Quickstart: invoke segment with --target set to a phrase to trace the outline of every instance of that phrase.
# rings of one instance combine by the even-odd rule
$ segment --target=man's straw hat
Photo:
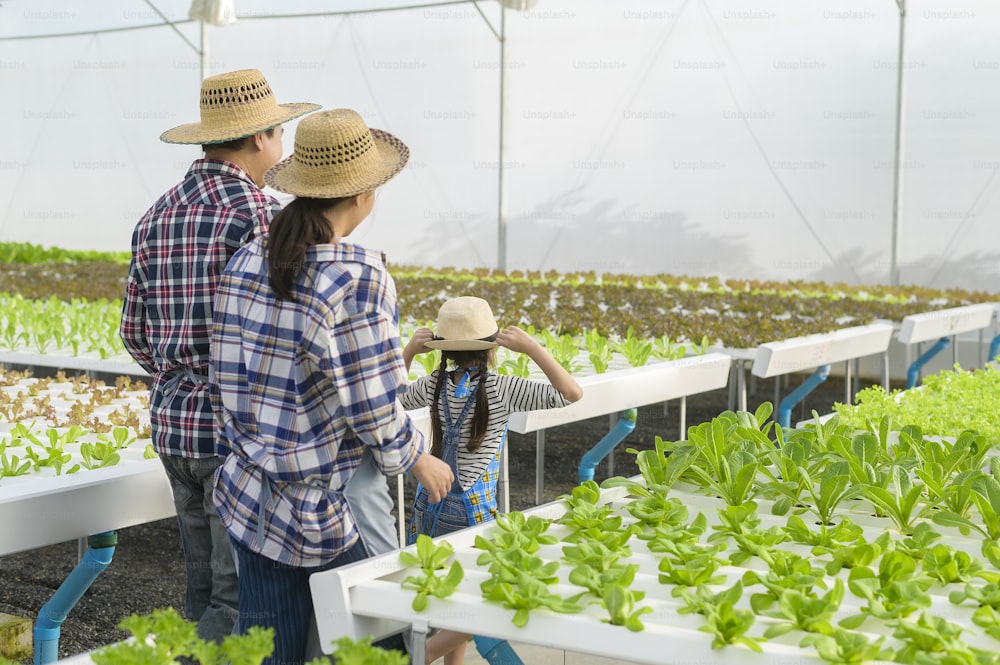
[[[270,169],[265,175],[265,182],[276,190],[301,197],[316,198],[336,198],[347,197],[373,190],[387,182],[402,170],[408,160],[410,150],[402,141],[385,131],[370,128],[354,110],[336,109],[313,114],[297,125],[293,154]]]
[[[498,326],[489,304],[481,298],[469,296],[463,296],[446,301],[439,309],[435,339],[424,344],[429,348],[450,351],[483,350],[497,346],[495,340],[499,332]]]
[[[306,103],[278,104],[268,83],[259,70],[248,69],[207,77],[201,84],[200,111],[201,121],[178,126],[163,133],[160,137],[163,142],[181,144],[215,144],[246,137],[278,126],[319,108],[317,104]]]

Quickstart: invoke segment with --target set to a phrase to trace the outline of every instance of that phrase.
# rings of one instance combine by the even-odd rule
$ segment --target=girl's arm
[[[500,332],[497,338],[498,344],[515,352],[527,354],[544,373],[550,382],[562,395],[569,402],[576,402],[583,396],[583,390],[573,378],[551,355],[538,341],[516,326],[509,326]]]
[[[413,358],[417,355],[421,353],[432,351],[433,350],[425,346],[425,342],[433,340],[433,334],[431,330],[427,328],[418,328],[411,339],[407,343],[403,350],[403,355],[406,371],[409,371]]]

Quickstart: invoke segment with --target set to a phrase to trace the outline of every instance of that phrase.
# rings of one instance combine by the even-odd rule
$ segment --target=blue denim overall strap
[[[461,442],[461,428],[475,402],[478,391],[484,381],[480,380],[469,389],[467,398],[458,418],[453,420],[450,407],[450,403],[445,390],[441,390],[441,399],[445,420],[442,430],[442,459],[450,466],[454,477],[451,492],[461,492],[457,462],[458,449]]]
[[[446,462],[452,470],[454,477],[452,487],[448,495],[436,504],[428,504],[422,516],[419,527],[416,522],[416,497],[414,502],[414,509],[408,530],[407,543],[412,544],[418,534],[426,534],[434,537],[441,511],[447,499],[462,496],[462,492],[457,465],[458,448],[461,442],[461,428],[475,402],[478,391],[487,376],[483,376],[469,390],[463,407],[457,419],[453,419],[446,388],[441,391],[440,396],[445,421],[442,428],[442,460]],[[420,497],[427,490],[418,484],[416,496]]]

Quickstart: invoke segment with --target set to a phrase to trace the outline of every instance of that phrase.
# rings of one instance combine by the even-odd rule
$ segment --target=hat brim
[[[206,129],[201,122],[189,123],[168,130],[160,135],[160,140],[167,143],[178,144],[193,144],[206,145],[226,142],[243,138],[271,129],[322,107],[317,104],[305,103],[278,104],[276,113],[268,118],[264,118],[250,126]]]
[[[278,191],[300,197],[327,199],[349,197],[376,189],[390,180],[402,170],[409,158],[409,149],[401,140],[384,130],[370,129],[378,155],[376,165],[367,173],[358,175],[346,181],[332,181],[325,183],[317,183],[305,182],[300,173],[302,167],[294,161],[294,154],[283,160],[266,172],[264,178],[267,185]]]
[[[480,340],[432,340],[424,343],[427,348],[436,349],[447,351],[462,351],[485,350],[498,346],[497,342],[491,342]]]

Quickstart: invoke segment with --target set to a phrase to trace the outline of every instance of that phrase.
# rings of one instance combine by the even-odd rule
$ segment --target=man
[[[262,191],[265,172],[282,158],[282,124],[319,108],[316,104],[278,104],[265,78],[258,70],[242,70],[209,77],[201,85],[200,122],[186,124],[164,132],[159,139],[168,143],[202,145],[205,157],[195,161],[179,184],[158,199],[139,221],[132,235],[132,255],[120,330],[125,347],[140,366],[153,375],[150,400],[152,439],[170,481],[178,519],[186,570],[186,615],[198,624],[198,636],[216,641],[231,633],[237,616],[237,582],[230,542],[213,506],[213,476],[220,463],[215,451],[215,427],[207,382],[213,297],[224,268],[237,249],[265,232],[280,204]]]

